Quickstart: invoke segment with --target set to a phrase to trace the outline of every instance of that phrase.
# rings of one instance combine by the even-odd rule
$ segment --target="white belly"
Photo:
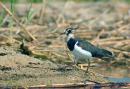
[[[87,62],[89,58],[90,60],[92,58],[92,54],[89,52],[76,45],[75,44],[74,50],[72,52],[75,57],[75,61],[80,62]]]

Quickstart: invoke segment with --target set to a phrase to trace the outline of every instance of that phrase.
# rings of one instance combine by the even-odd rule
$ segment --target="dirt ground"
[[[73,57],[66,47],[65,44],[65,35],[61,35],[60,33],[64,32],[65,28],[72,26],[79,26],[79,29],[75,33],[76,37],[79,37],[92,43],[96,46],[102,47],[111,51],[115,54],[115,59],[111,63],[102,61],[101,59],[91,60],[98,67],[102,62],[106,66],[122,67],[130,70],[130,38],[130,19],[129,4],[123,3],[117,3],[113,2],[105,3],[79,3],[73,2],[68,0],[67,2],[47,2],[47,4],[32,4],[31,9],[36,12],[29,18],[26,17],[26,12],[27,14],[30,4],[15,4],[16,16],[18,20],[37,40],[32,41],[28,40],[28,35],[23,30],[16,22],[12,20],[10,16],[6,12],[2,25],[0,29],[0,85],[20,85],[24,86],[35,85],[42,85],[44,84],[49,85],[54,84],[77,83],[82,82],[86,80],[90,80],[102,83],[109,82],[105,79],[92,68],[90,69],[90,73],[86,74],[83,70],[79,70],[72,66],[68,66],[70,62],[72,62]],[[2,7],[0,7],[0,10],[2,10]],[[21,45],[23,41],[24,45]],[[130,71],[127,73],[130,74]],[[6,6],[9,7],[9,5]],[[115,75],[116,76],[119,74]]]
[[[8,47],[0,47],[0,81],[1,85],[5,85],[7,86],[14,85],[23,86],[27,86],[32,85],[30,86],[37,85],[42,85],[47,84],[45,85],[57,84],[74,83],[84,82],[86,80],[91,80],[99,82],[106,82],[108,81],[102,78],[103,77],[98,77],[98,75],[96,79],[96,74],[94,77],[92,73],[88,74],[84,74],[86,73],[82,70],[77,69],[74,67],[63,64],[54,63],[48,60],[41,61],[41,60],[21,54],[21,53],[16,52],[12,49]]]

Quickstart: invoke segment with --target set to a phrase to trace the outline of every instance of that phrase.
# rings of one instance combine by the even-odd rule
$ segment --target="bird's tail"
[[[111,52],[107,50],[103,49],[101,49],[101,51],[103,55],[102,54],[102,59],[106,61],[110,61],[110,59],[113,60],[114,58],[114,54]]]
[[[101,49],[103,54],[103,57],[108,57],[113,58],[114,56],[115,55],[111,52],[107,50],[103,49]]]

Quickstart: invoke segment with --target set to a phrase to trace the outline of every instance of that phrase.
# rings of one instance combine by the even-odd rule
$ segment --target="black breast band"
[[[73,51],[74,47],[74,46],[77,41],[72,38],[67,42],[67,45],[70,51]]]

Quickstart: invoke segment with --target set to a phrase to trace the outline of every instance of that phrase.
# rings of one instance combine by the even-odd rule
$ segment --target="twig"
[[[55,33],[56,32],[58,27],[59,27],[59,23],[61,19],[63,20],[62,25],[65,21],[64,22],[64,18],[63,14],[68,4],[68,0],[67,0],[65,4],[64,5],[63,9],[59,15],[56,21],[57,26],[56,27],[52,32],[53,33]]]
[[[48,0],[43,0],[43,2],[40,12],[39,20],[38,23],[41,24],[46,11],[47,1]]]
[[[125,54],[130,55],[130,52],[125,51],[120,49],[114,48],[112,47],[111,49],[110,47],[107,49],[113,50],[111,51],[121,53]]]
[[[118,30],[117,28],[117,31],[120,31],[124,29],[129,28],[129,24],[121,26]]]
[[[92,42],[96,42],[99,41],[100,36],[104,33],[104,29],[102,29],[96,37]]]
[[[90,25],[94,24],[97,20],[110,11],[108,10],[110,9],[106,9],[101,15],[95,17],[95,19],[94,19],[90,21],[89,20],[89,25]]]
[[[28,31],[27,30],[24,26],[20,23],[19,22],[16,18],[6,6],[0,1],[0,4],[5,10],[12,18],[23,30],[31,39],[32,40],[36,40],[36,38]]]
[[[9,30],[9,35],[10,33],[9,38],[9,42],[12,43],[14,42],[12,31],[12,26]]]
[[[106,42],[111,41],[117,41],[124,40],[124,37],[109,37],[111,38],[102,39],[98,40],[101,42],[105,42],[108,41]]]
[[[118,44],[129,44],[130,42],[130,40],[110,40],[108,41],[99,41],[98,44],[101,45],[110,45],[115,44],[113,45]]]

